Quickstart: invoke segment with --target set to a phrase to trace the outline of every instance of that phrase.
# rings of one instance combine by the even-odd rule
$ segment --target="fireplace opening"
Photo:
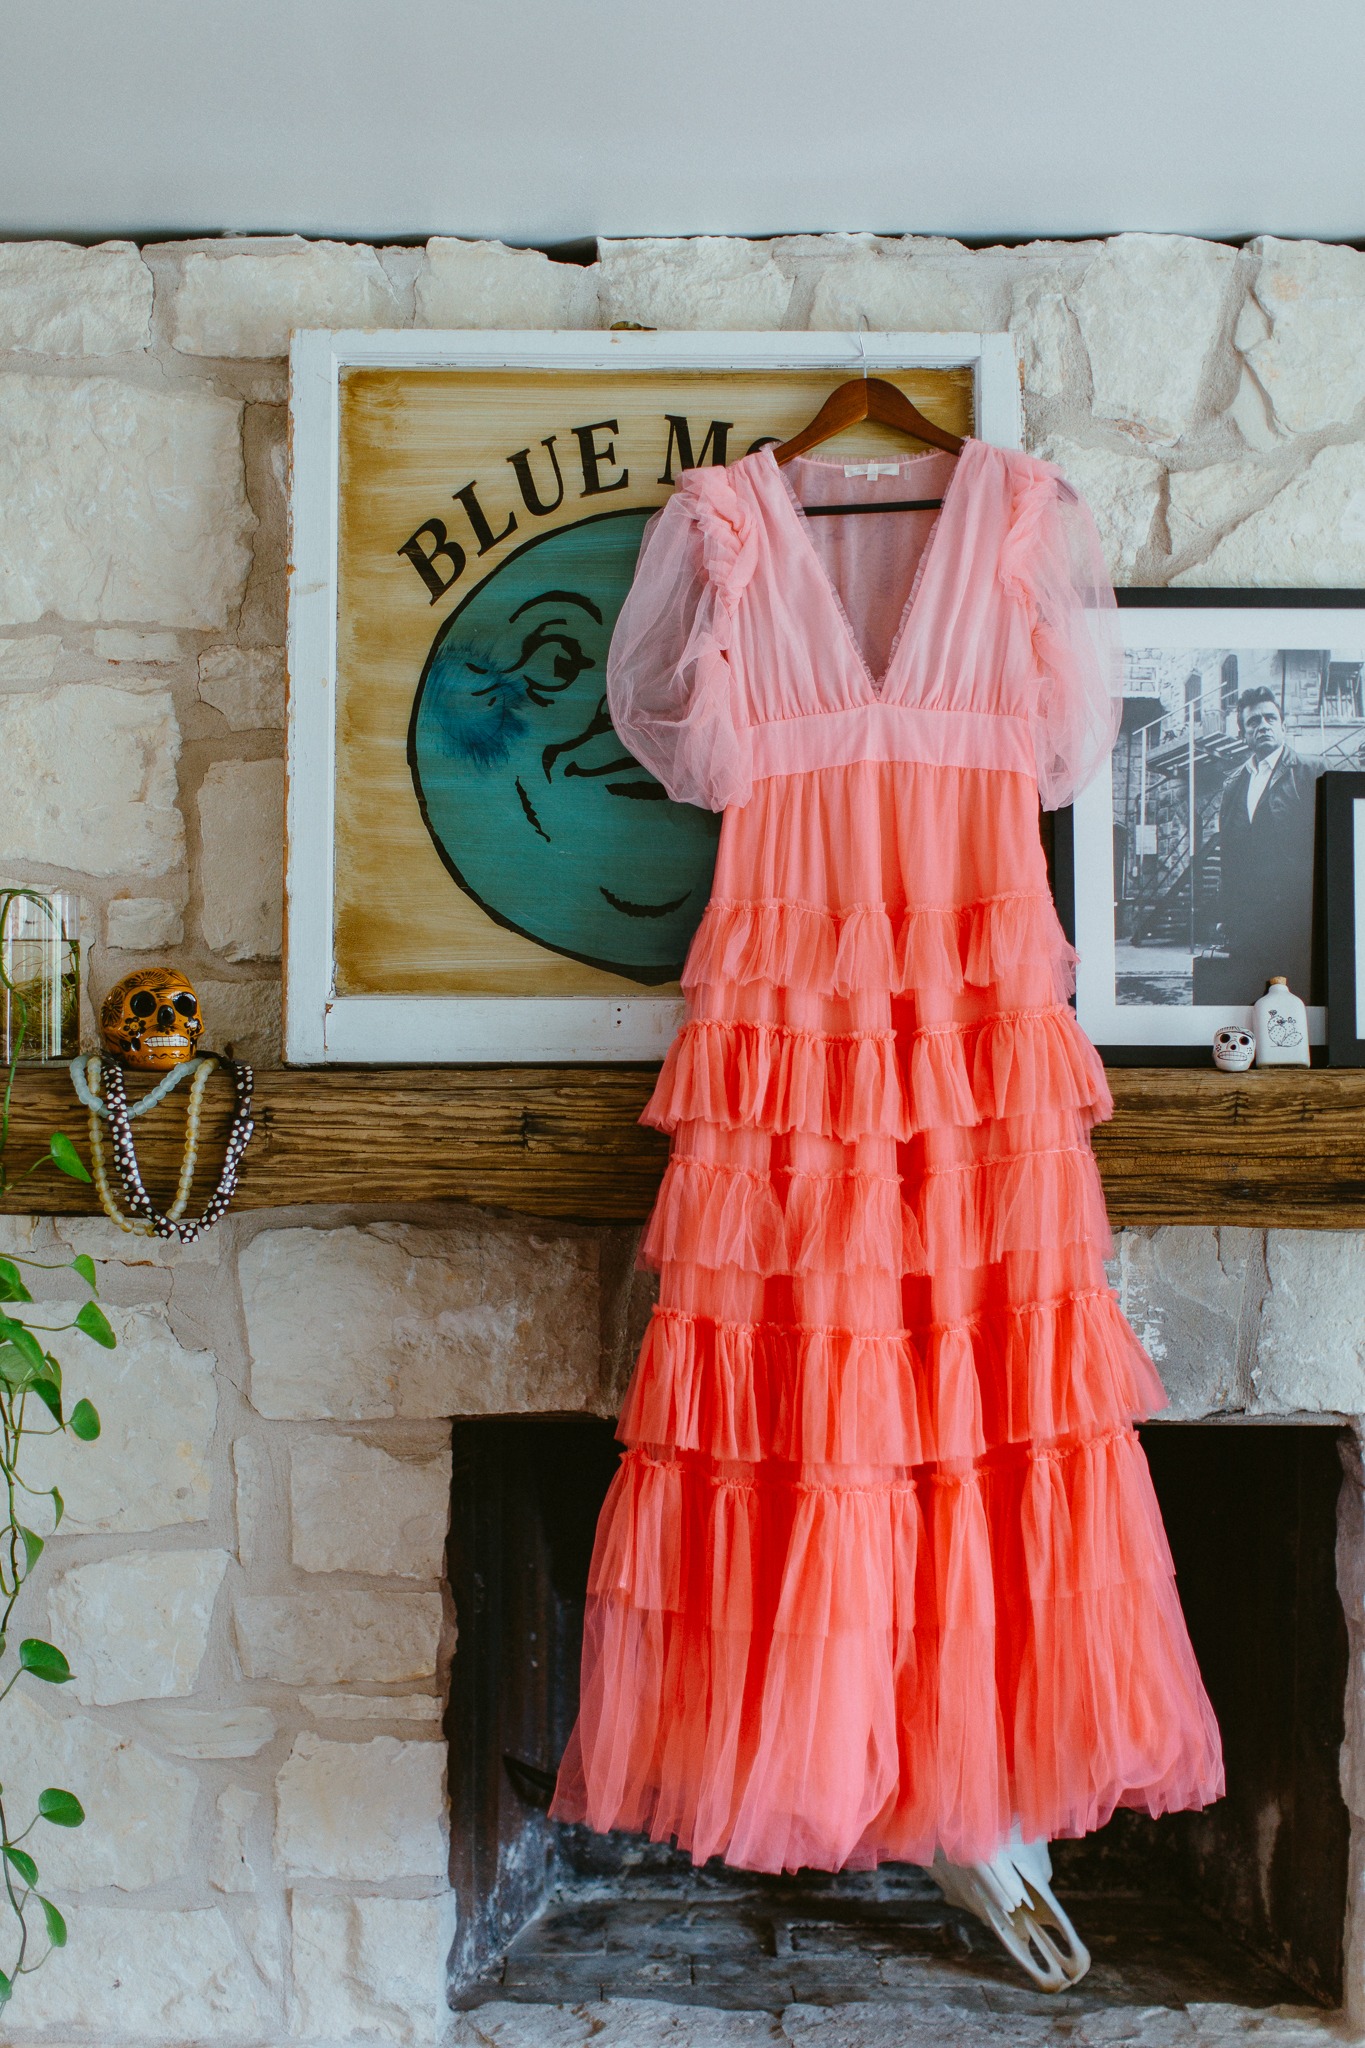
[[[667,1847],[555,1825],[546,1812],[554,1771],[576,1713],[584,1592],[596,1516],[619,1455],[609,1424],[577,1416],[466,1421],[455,1426],[450,1574],[459,1626],[448,1721],[457,1935],[449,1963],[450,2003],[465,2008],[494,1998],[552,2003],[629,1996],[755,2010],[932,1995],[1032,2008],[1039,2000],[978,1923],[948,1906],[921,1870],[890,1865],[875,1873],[767,1878],[692,1865]],[[1054,1883],[1092,1951],[1092,1973],[1066,2000],[1072,2006],[1340,2003],[1349,1823],[1338,1780],[1348,1650],[1334,1567],[1340,1431],[1327,1426],[1154,1424],[1142,1433],[1172,1545],[1191,1634],[1224,1736],[1228,1796],[1204,1815],[1120,1816],[1084,1842],[1054,1844]]]

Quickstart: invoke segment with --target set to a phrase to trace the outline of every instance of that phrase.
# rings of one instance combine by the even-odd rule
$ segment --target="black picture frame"
[[[1321,806],[1323,898],[1326,962],[1329,1065],[1337,1067],[1365,1067],[1365,916],[1365,772],[1335,772],[1322,776]]]
[[[1203,1066],[1209,1062],[1212,1032],[1222,1022],[1249,1026],[1258,985],[1224,1003],[1217,980],[1230,981],[1228,957],[1238,957],[1218,923],[1214,940],[1200,949],[1191,941],[1183,990],[1175,995],[1160,987],[1149,1004],[1131,992],[1143,987],[1123,925],[1122,849],[1127,818],[1120,807],[1116,768],[1051,821],[1050,866],[1060,921],[1081,955],[1076,1004],[1078,1017],[1109,1065]],[[1125,650],[1240,649],[1261,656],[1273,649],[1292,657],[1321,651],[1323,633],[1330,630],[1329,657],[1340,647],[1365,657],[1365,589],[1256,589],[1141,587],[1117,591]],[[1326,771],[1318,770],[1314,792],[1316,817],[1311,848],[1303,857],[1312,876],[1296,991],[1309,1003],[1315,1064],[1328,1057],[1326,894],[1322,813]],[[1360,702],[1351,706],[1344,743],[1353,769],[1365,770],[1365,661],[1361,662]],[[1246,756],[1236,750],[1241,726],[1227,716],[1232,700],[1209,690],[1213,726],[1221,715],[1228,781]],[[1225,786],[1212,768],[1196,799],[1191,782],[1189,837],[1199,851],[1194,819]],[[1332,658],[1322,667],[1324,693],[1337,687],[1339,664]],[[1314,617],[1326,613],[1362,615],[1345,624]],[[1171,614],[1143,629],[1141,613]],[[1202,700],[1190,723],[1206,724]],[[1192,925],[1196,884],[1190,880]]]

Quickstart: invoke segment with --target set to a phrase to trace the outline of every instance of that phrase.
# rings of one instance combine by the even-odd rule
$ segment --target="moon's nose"
[[[174,1026],[176,1021],[174,1009],[168,1005],[163,1005],[158,1009],[157,1020],[159,1027],[163,1030],[167,1030]]]

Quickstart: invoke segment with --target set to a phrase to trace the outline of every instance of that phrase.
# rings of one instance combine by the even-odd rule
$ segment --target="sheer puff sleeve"
[[[1012,519],[999,567],[1003,584],[1024,608],[1030,631],[1036,679],[1029,710],[1041,800],[1047,810],[1071,803],[1108,758],[1117,736],[1122,708],[1123,662],[1115,597],[1093,519],[1083,499],[1053,466],[1025,457],[1016,457]]]
[[[735,608],[753,570],[756,544],[752,526],[722,469],[683,472],[671,500],[647,527],[633,582],[615,627],[607,663],[607,696],[614,727],[629,750],[662,784],[672,799],[716,811],[747,802],[753,783],[748,725],[738,707],[729,656]]]

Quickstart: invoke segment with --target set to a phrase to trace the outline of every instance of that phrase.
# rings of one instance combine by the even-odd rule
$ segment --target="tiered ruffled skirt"
[[[1223,1789],[1218,1734],[1189,1646],[1158,1511],[1133,1425],[1165,1396],[1104,1280],[1108,1230],[1087,1131],[1110,1108],[1102,1067],[1064,1004],[1071,959],[1048,896],[1031,781],[1000,772],[864,763],[759,785],[750,804],[726,815],[713,897],[687,960],[688,1014],[645,1115],[675,1138],[643,1253],[660,1271],[660,1297],[619,1424],[627,1449],[600,1522],[590,1584],[580,1720],[561,1768],[556,1816],[673,1838],[694,1856],[765,1870],[989,1858],[1017,1823],[1027,1840],[1089,1832],[1121,1804],[1159,1811],[1205,1804]]]

